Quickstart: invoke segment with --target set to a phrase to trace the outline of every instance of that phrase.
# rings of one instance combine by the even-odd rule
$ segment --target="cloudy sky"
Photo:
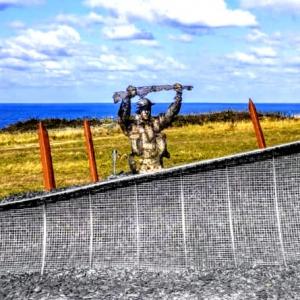
[[[194,85],[194,90],[185,94],[185,101],[208,102],[246,102],[250,96],[256,102],[300,102],[300,0],[151,0],[0,0],[0,102],[111,102],[112,92],[124,89],[130,84],[137,86],[159,84],[172,84],[176,82]],[[156,96],[156,101],[167,102],[173,98],[166,92]]]

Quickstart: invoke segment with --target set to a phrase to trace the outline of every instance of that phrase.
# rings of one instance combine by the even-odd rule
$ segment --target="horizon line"
[[[75,101],[77,102],[0,102],[0,106],[2,104],[52,104],[112,104],[114,105],[119,103],[107,102],[79,102]],[[206,102],[186,101],[182,101],[182,104],[186,103],[189,104],[248,104],[248,101],[242,102]],[[300,106],[300,102],[285,102],[287,101],[279,102],[272,102],[266,101],[268,102],[260,101],[254,101],[254,103],[265,104],[299,104]],[[169,102],[155,102],[155,104],[168,104],[172,103],[171,101]],[[135,101],[131,103],[136,103],[136,101]]]

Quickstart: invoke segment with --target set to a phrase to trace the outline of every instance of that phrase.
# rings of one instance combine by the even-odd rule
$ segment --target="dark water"
[[[62,118],[71,119],[88,117],[89,118],[103,118],[107,117],[112,118],[116,117],[119,105],[116,105],[108,103],[75,103],[68,104],[62,103],[64,104],[0,104],[0,128],[1,128],[19,121],[23,121],[32,118],[42,119],[47,118]],[[204,113],[228,110],[243,111],[247,111],[247,103],[183,103],[180,113],[181,114]],[[300,115],[300,103],[290,104],[273,104],[257,103],[256,106],[258,111],[265,112],[280,112],[289,115]],[[153,115],[166,111],[169,103],[157,103],[153,107]],[[133,106],[133,112],[136,110]]]

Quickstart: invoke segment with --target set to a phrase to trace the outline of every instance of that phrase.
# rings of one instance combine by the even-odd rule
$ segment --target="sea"
[[[41,120],[47,118],[63,118],[67,119],[86,118],[116,118],[119,105],[110,103],[43,103],[28,103],[24,104],[14,103],[0,103],[0,129],[20,121],[25,121],[32,118]],[[248,103],[183,103],[179,114],[199,114],[224,111],[230,110],[237,111],[248,111]],[[274,104],[270,103],[255,103],[257,111],[266,113],[271,112],[281,113],[288,116],[293,116],[300,117],[300,100],[299,103],[278,103]],[[152,114],[155,115],[166,111],[170,103],[156,103],[152,109]],[[135,107],[133,103],[132,111],[135,112]]]

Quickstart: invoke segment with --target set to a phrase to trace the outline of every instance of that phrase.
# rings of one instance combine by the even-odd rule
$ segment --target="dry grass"
[[[168,147],[172,158],[164,161],[166,167],[247,151],[257,148],[255,137],[251,123],[247,121],[241,121],[233,124],[223,122],[209,123],[202,125],[190,125],[177,128],[173,127],[165,131],[168,137]],[[33,190],[42,190],[43,186],[37,136],[36,132],[28,132],[26,133],[0,133],[0,198],[13,194]],[[89,173],[82,129],[67,128],[63,130],[49,130],[57,187],[89,183]],[[111,153],[113,149],[118,149],[118,171],[128,171],[127,160],[127,154],[130,150],[127,138],[121,133],[119,128],[108,125],[92,128],[97,161],[98,171],[103,179],[112,173]],[[300,120],[287,119],[278,121],[263,119],[261,124],[263,128],[266,141],[268,146],[300,140]]]

